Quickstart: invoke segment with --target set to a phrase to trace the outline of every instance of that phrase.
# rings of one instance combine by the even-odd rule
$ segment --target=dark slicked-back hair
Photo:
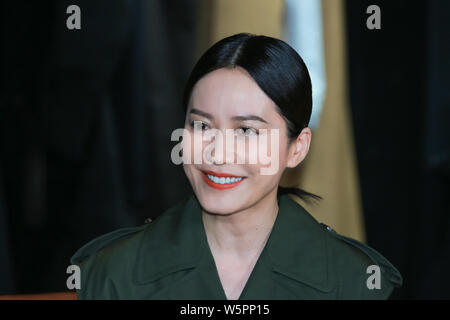
[[[222,39],[209,48],[200,58],[194,67],[188,79],[183,96],[183,108],[186,113],[194,86],[202,77],[211,72],[221,68],[234,68],[239,67],[245,70],[255,81],[258,85],[275,104],[278,112],[284,119],[286,123],[288,137],[291,141],[297,138],[303,129],[308,126],[312,110],[312,93],[311,82],[308,70],[302,58],[292,47],[282,40],[266,36],[246,33],[240,33]],[[288,188],[279,186],[278,194],[289,193],[295,194],[305,201],[322,199],[321,197],[297,188]]]

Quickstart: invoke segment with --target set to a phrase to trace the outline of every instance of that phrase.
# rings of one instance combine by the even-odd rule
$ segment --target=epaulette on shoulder
[[[92,240],[76,251],[74,255],[71,258],[71,264],[78,264],[85,260],[88,257],[94,254],[103,248],[113,243],[118,240],[123,238],[129,235],[139,232],[147,227],[148,223],[137,227],[133,227],[123,228],[113,231],[98,237]]]
[[[403,281],[402,277],[400,273],[384,256],[374,249],[367,245],[354,239],[341,235],[334,230],[330,227],[323,223],[321,224],[324,228],[329,231],[332,236],[344,242],[361,251],[371,259],[374,263],[380,267],[383,273],[387,276],[389,280],[394,286],[398,287],[402,286]]]

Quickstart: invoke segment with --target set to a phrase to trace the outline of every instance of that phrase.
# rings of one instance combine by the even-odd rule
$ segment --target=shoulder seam
[[[149,224],[145,224],[137,227],[131,227],[118,229],[114,231],[104,234],[90,241],[86,244],[77,250],[71,258],[71,264],[80,264],[84,260],[90,256],[98,252],[106,247],[111,244],[129,235],[135,234],[145,229]]]
[[[369,246],[362,243],[356,240],[339,234],[333,231],[332,235],[333,237],[346,243],[358,249],[372,261],[376,264],[382,266],[381,271],[387,275],[389,280],[394,286],[399,287],[402,285],[403,281],[402,277],[400,273],[382,254],[378,252],[374,249]]]

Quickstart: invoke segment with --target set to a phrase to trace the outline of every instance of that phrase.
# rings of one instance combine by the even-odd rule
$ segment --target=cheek
[[[279,135],[277,131],[273,132],[267,131],[267,134],[264,130],[264,133],[245,137],[241,136],[237,137],[236,141],[235,150],[239,163],[245,163],[260,166],[264,166],[269,164],[271,159],[279,158],[280,152],[280,146]]]
[[[190,131],[190,129],[186,127],[185,126],[185,130],[183,132],[183,137],[181,145],[182,149],[183,169],[189,181],[193,184],[194,158],[194,133]]]
[[[183,162],[185,164],[193,164],[197,161],[198,163],[199,156],[201,160],[202,143],[202,139],[201,134],[195,133],[190,129],[192,128],[185,127],[183,134],[182,144]]]
[[[286,141],[280,138],[280,129],[271,129],[269,130],[264,130],[258,137],[258,149],[257,147],[258,164],[260,171],[262,175],[271,175],[280,176],[287,157],[287,151],[285,147]]]
[[[183,165],[192,163],[192,154],[193,149],[192,147],[193,137],[193,133],[188,129],[190,128],[185,127],[183,133],[182,141],[181,145],[182,147],[183,161]]]
[[[285,143],[280,143],[279,150],[278,149],[280,167],[282,168],[286,167],[288,159],[288,149],[287,142],[283,142]]]

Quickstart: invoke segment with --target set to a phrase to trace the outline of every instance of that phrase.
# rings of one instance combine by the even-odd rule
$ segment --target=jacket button
[[[331,232],[336,233],[336,231],[329,226],[323,223],[320,223],[325,229]]]
[[[144,220],[144,224],[148,224],[152,222],[152,218],[148,218]]]

